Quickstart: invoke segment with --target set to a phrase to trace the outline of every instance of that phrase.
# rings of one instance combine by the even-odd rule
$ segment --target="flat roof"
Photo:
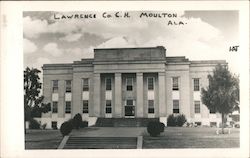
[[[157,46],[155,47],[129,47],[115,48],[94,48],[94,50],[111,50],[126,49],[165,49],[165,50],[167,49],[163,46]]]

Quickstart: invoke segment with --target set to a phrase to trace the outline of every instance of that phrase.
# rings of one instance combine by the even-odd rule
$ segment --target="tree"
[[[24,107],[25,117],[25,121],[30,121],[32,117],[37,117],[41,116],[41,113],[46,113],[51,110],[50,103],[46,104],[42,103],[44,97],[40,95],[40,94],[42,83],[39,81],[40,79],[39,75],[38,75],[41,71],[35,68],[30,69],[28,66],[24,71]]]
[[[232,113],[233,110],[237,109],[237,108],[239,104],[239,77],[235,76],[229,71],[227,66],[222,65],[218,64],[215,68],[212,75],[209,74],[208,77],[209,81],[209,85],[206,89],[202,88],[201,91],[201,99],[203,103],[207,106],[209,110],[212,110],[221,114],[222,122],[222,133],[224,133],[224,125],[227,114]]]

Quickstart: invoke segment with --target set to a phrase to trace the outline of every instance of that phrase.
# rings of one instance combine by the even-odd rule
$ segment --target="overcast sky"
[[[141,11],[136,12],[129,12],[130,18],[103,18],[103,12],[23,12],[23,18],[24,48],[24,67],[35,67],[40,69],[43,64],[50,63],[71,63],[82,58],[89,58],[93,57],[93,48],[100,48],[133,47],[148,47],[163,46],[167,49],[166,56],[185,56],[191,60],[226,60],[229,64],[230,69],[235,73],[238,73],[238,60],[239,52],[229,52],[229,46],[239,45],[239,32],[238,11],[181,11],[178,12],[170,11],[163,12],[168,14],[176,13],[179,17],[151,18],[144,17],[140,18]],[[63,15],[71,15],[74,14],[96,14],[96,18],[89,19],[55,19],[54,16],[59,17]],[[183,21],[184,25],[170,25],[169,21],[178,23]],[[109,14],[114,15],[115,12],[108,12]],[[157,11],[151,13],[163,13]],[[124,12],[119,13],[121,16]]]

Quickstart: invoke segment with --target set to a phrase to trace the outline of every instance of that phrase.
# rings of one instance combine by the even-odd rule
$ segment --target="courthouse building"
[[[166,49],[161,46],[156,47],[136,48],[120,48],[94,49],[94,58],[88,59],[83,59],[66,64],[47,64],[43,65],[43,88],[44,102],[52,104],[52,111],[42,115],[41,124],[47,123],[47,128],[59,127],[64,122],[75,116],[75,114],[80,113],[83,119],[89,122],[89,125],[94,125],[98,118],[120,118],[124,119],[141,118],[159,118],[160,121],[167,124],[167,117],[171,114],[184,114],[189,122],[195,123],[199,125],[218,125],[221,120],[220,115],[209,110],[201,101],[201,87],[208,87],[208,80],[207,75],[212,72],[217,64],[227,65],[226,61],[222,60],[213,60],[191,61],[182,56],[174,57],[166,57]]]

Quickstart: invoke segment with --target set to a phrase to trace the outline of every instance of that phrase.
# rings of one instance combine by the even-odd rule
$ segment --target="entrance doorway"
[[[125,117],[130,117],[134,118],[135,114],[135,109],[134,100],[130,99],[128,99],[127,101],[126,99],[125,112]]]

